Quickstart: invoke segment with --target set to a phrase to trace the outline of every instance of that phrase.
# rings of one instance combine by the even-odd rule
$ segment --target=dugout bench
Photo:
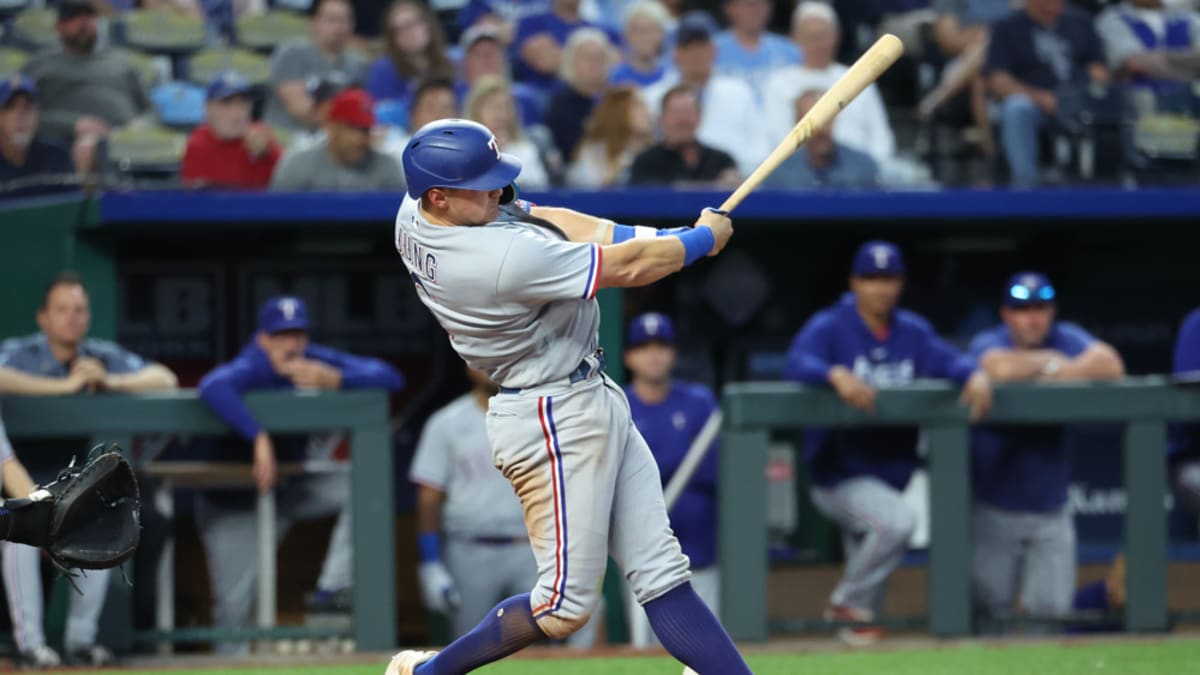
[[[959,388],[941,382],[925,381],[902,388],[881,388],[872,415],[856,411],[843,404],[831,390],[786,383],[733,383],[724,388],[722,405],[725,416],[719,468],[719,562],[722,578],[722,620],[736,640],[764,641],[771,627],[767,611],[768,535],[766,525],[767,459],[773,431],[792,431],[814,426],[843,427],[878,425],[918,425],[928,446],[927,467],[930,479],[929,630],[938,637],[962,636],[971,633],[969,427],[966,409],[958,405]],[[1167,629],[1167,519],[1163,502],[1168,488],[1166,452],[1168,421],[1200,420],[1200,386],[1176,384],[1166,377],[1148,376],[1107,383],[1071,384],[1009,384],[996,387],[994,406],[986,421],[999,424],[1124,423],[1124,479],[1128,501],[1125,517],[1125,547],[1128,563],[1128,600],[1123,620],[1130,632],[1160,632]]]
[[[393,648],[396,637],[396,603],[378,598],[395,598],[395,562],[393,476],[393,454],[388,423],[388,396],[381,391],[298,392],[256,392],[244,398],[255,417],[272,433],[299,433],[345,429],[353,449],[353,460],[350,464],[354,542],[353,637],[360,651],[379,651]],[[159,393],[56,397],[4,397],[0,409],[11,438],[65,438],[90,437],[94,443],[116,443],[129,451],[134,436],[157,434],[226,435],[230,429],[190,390]],[[275,583],[259,584],[258,628],[233,634],[243,639],[272,639],[313,636],[312,631],[274,627]],[[270,538],[259,528],[260,569],[271,573],[259,578],[274,581],[274,501],[268,496],[258,499],[259,519],[272,524]],[[147,636],[151,641],[212,640],[230,636],[228,631],[192,628],[183,630],[166,628]],[[159,462],[155,472],[181,478],[189,469],[182,463],[173,470],[165,468]],[[192,466],[193,474],[209,471]]]

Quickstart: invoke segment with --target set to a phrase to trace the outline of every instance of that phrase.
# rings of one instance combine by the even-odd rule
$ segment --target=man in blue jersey
[[[714,393],[707,386],[671,379],[671,372],[676,361],[675,332],[671,319],[662,313],[648,313],[636,317],[629,326],[624,361],[632,379],[624,388],[631,408],[634,424],[645,439],[658,465],[664,486],[670,481],[710,416],[717,411]],[[672,529],[690,563],[693,588],[714,614],[719,614],[719,577],[716,565],[717,448],[711,448],[668,514]],[[656,644],[650,625],[640,605],[629,602],[630,642],[639,647]]]
[[[1200,519],[1200,423],[1181,423],[1172,426],[1169,454],[1171,481],[1178,499]],[[1175,346],[1173,372],[1177,375],[1185,375],[1192,378],[1200,376],[1200,308],[1189,313],[1182,323]]]
[[[849,292],[839,302],[813,316],[794,338],[788,353],[785,376],[809,385],[830,385],[849,406],[871,412],[877,386],[905,386],[917,378],[945,378],[963,385],[961,401],[970,407],[972,422],[984,417],[991,405],[991,381],[972,361],[937,336],[930,324],[918,314],[896,307],[904,284],[905,265],[900,250],[890,242],[872,241],[862,245],[853,258]],[[866,645],[879,641],[883,631],[872,623],[881,606],[888,577],[900,563],[917,521],[901,494],[918,464],[916,428],[873,427],[841,430],[810,429],[805,435],[805,458],[813,486],[811,494],[815,506],[841,527],[846,555],[846,569],[830,599],[825,619],[854,624],[839,631],[839,637],[851,645]]]
[[[1070,610],[1076,575],[1075,529],[1067,503],[1069,467],[1061,424],[1057,426],[992,427],[975,430],[972,440],[973,530],[973,579],[976,599],[984,613],[999,618],[1011,617],[1018,606],[1033,616],[1061,617]],[[1056,321],[1056,291],[1048,278],[1039,272],[1024,272],[1013,275],[1005,286],[1000,313],[1003,323],[976,335],[969,348],[981,367],[995,382],[1112,380],[1124,376],[1124,364],[1116,351],[1074,324]]]
[[[307,306],[298,298],[285,296],[269,299],[260,310],[257,333],[236,358],[205,375],[198,388],[201,397],[233,430],[253,446],[253,473],[259,492],[276,491],[279,538],[293,521],[338,515],[314,596],[316,606],[330,606],[348,595],[353,565],[349,497],[349,476],[345,471],[305,475],[291,480],[281,480],[276,473],[280,458],[293,461],[312,460],[331,462],[338,459],[341,436],[272,439],[243,402],[242,395],[253,390],[304,389],[401,389],[405,383],[399,371],[379,359],[357,356],[310,342]],[[214,623],[221,628],[240,628],[248,625],[256,578],[254,538],[257,526],[250,495],[231,490],[211,491],[197,498],[197,522],[207,551],[214,605]],[[245,646],[222,644],[217,648],[226,653],[244,650]]]

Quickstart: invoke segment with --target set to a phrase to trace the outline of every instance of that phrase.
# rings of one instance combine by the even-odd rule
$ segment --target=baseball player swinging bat
[[[844,108],[868,86],[876,80],[904,53],[903,43],[895,35],[885,34],[879,38],[813,106],[797,123],[794,128],[720,206],[720,210],[727,213],[732,211],[774,171],[818,130],[829,124],[835,115]]]

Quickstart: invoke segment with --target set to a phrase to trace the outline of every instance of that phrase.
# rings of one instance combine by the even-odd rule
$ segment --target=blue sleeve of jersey
[[[1058,347],[1060,351],[1072,358],[1080,355],[1098,340],[1076,324],[1066,322],[1057,324],[1058,340]]]
[[[922,368],[925,372],[919,374],[925,376],[949,379],[960,384],[964,383],[976,369],[975,360],[961,352],[929,329],[925,336],[921,357]]]
[[[136,372],[146,367],[147,363],[142,357],[126,349],[115,343],[103,343],[99,350],[101,359],[109,373],[118,374],[126,374]]]
[[[1194,371],[1200,371],[1200,309],[1189,314],[1185,319],[1178,334],[1175,346],[1173,368],[1173,373],[1182,373]]]
[[[199,386],[199,395],[215,413],[240,435],[252,441],[262,428],[241,399],[244,392],[253,388],[261,388],[270,386],[271,372],[264,372],[245,356],[240,356],[230,362],[219,366],[202,379]]]
[[[986,330],[977,334],[970,342],[968,348],[968,352],[970,356],[977,360],[986,352],[990,349],[1004,347],[998,336],[997,332],[993,330]]]
[[[404,378],[397,369],[380,359],[355,355],[318,345],[311,345],[306,356],[338,368],[342,375],[342,389],[359,389],[378,388],[394,391],[402,390],[405,385]]]
[[[459,27],[464,30],[471,27],[479,20],[492,12],[490,5],[486,0],[469,0],[469,2],[459,10],[457,19]]]
[[[828,384],[828,373],[833,364],[833,320],[826,315],[818,314],[809,321],[796,335],[788,351],[784,373],[785,378],[808,384]]]

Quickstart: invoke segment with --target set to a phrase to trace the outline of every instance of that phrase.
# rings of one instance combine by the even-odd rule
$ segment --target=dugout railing
[[[393,451],[388,424],[388,396],[382,391],[313,392],[263,392],[247,394],[244,401],[265,429],[273,433],[300,433],[338,430],[347,433],[353,453],[351,465],[354,556],[352,605],[352,635],[359,651],[391,650],[396,640],[394,501]],[[14,439],[91,438],[93,443],[117,443],[128,451],[137,435],[226,435],[230,430],[190,389],[167,393],[130,395],[114,393],[97,396],[46,397],[5,397],[0,404],[9,436]],[[313,632],[302,628],[267,626],[267,613],[260,613],[258,627],[242,631],[190,628],[152,632],[141,641],[203,640],[232,638],[249,639],[278,639],[314,636]],[[263,596],[273,605],[274,588],[269,588]],[[273,565],[273,547],[266,551]]]
[[[930,479],[930,524],[928,629],[939,638],[970,634],[973,624],[970,581],[970,520],[969,427],[966,409],[958,404],[959,390],[945,383],[927,382],[879,391],[871,415],[848,408],[832,391],[787,383],[732,383],[723,390],[724,428],[720,455],[719,560],[722,579],[722,618],[735,640],[762,641],[771,630],[767,604],[768,550],[767,511],[767,463],[772,434],[814,427],[854,427],[876,425],[912,425],[920,428],[928,451],[926,461]],[[1168,487],[1166,451],[1168,424],[1173,421],[1200,420],[1200,388],[1154,375],[1098,384],[1010,384],[997,387],[988,423],[1012,425],[1071,423],[1123,423],[1124,482],[1127,495],[1124,549],[1128,560],[1126,630],[1137,632],[1158,632],[1168,629],[1167,582],[1167,516],[1163,505]]]

